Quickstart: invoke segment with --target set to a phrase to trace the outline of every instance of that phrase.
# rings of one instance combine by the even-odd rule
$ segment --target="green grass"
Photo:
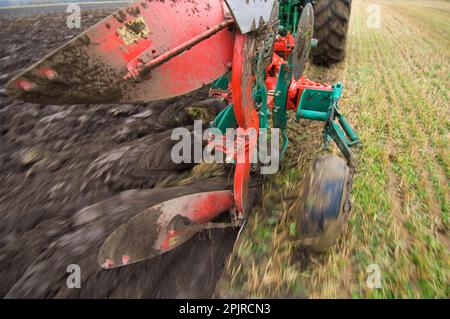
[[[448,119],[450,64],[450,3],[443,1],[372,1],[355,0],[353,4],[352,20],[349,32],[347,60],[329,70],[310,66],[307,72],[310,78],[327,82],[343,80],[345,85],[345,95],[342,102],[344,112],[358,131],[365,146],[356,153],[359,161],[352,192],[352,212],[348,228],[337,246],[326,254],[316,255],[300,251],[293,231],[292,198],[297,194],[306,166],[321,150],[320,138],[311,143],[312,137],[320,137],[321,126],[317,124],[292,124],[290,132],[291,143],[283,170],[264,186],[262,203],[251,216],[230,259],[217,290],[219,296],[261,297],[362,298],[446,298],[450,297],[449,272],[449,170]],[[377,3],[381,6],[382,29],[369,29],[366,24],[368,14],[366,10],[369,3]],[[382,289],[369,289],[366,284],[367,268],[371,264],[379,264],[382,274]]]

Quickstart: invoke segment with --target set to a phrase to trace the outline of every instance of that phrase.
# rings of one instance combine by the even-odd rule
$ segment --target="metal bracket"
[[[250,1],[238,0],[225,0],[225,1],[233,16],[235,20],[241,34],[245,34],[258,29],[262,27],[270,21],[271,16],[276,0],[254,0]]]
[[[354,161],[350,148],[351,147],[359,145],[360,141],[358,136],[344,116],[339,113],[339,102],[342,92],[342,84],[338,83],[333,86],[333,91],[306,89],[303,94],[297,110],[297,120],[304,119],[326,122],[324,132],[324,147],[328,148],[329,143],[332,139],[351,165]]]

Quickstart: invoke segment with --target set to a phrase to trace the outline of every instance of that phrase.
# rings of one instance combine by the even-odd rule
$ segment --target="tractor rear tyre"
[[[345,57],[345,51],[348,28],[351,10],[351,4],[352,0],[319,0],[314,4],[315,18],[315,33],[314,37],[318,39],[318,46],[312,50],[312,59],[314,64],[328,66],[342,61]]]
[[[337,242],[348,219],[350,208],[350,202],[349,197],[351,181],[351,172],[345,161],[341,157],[326,155],[318,157],[310,168],[304,181],[302,195],[300,198],[299,209],[297,213],[297,222],[301,245],[305,248],[314,251],[322,252],[327,250]]]

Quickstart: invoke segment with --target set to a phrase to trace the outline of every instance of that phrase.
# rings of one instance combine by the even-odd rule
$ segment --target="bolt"
[[[51,69],[48,69],[44,71],[44,75],[48,80],[52,80],[56,78],[57,74],[56,71],[55,71]]]
[[[129,263],[130,256],[127,255],[123,255],[122,258],[122,264],[125,265]]]
[[[109,259],[105,259],[105,261],[102,265],[103,268],[107,269],[112,267],[114,263],[113,261]]]
[[[25,80],[20,80],[18,84],[21,89],[28,92],[29,91],[31,91],[33,87],[33,83],[30,82]]]

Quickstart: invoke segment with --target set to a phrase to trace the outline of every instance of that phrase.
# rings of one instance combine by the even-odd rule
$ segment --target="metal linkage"
[[[232,18],[228,18],[222,22],[214,27],[210,29],[167,51],[155,58],[148,62],[144,63],[140,62],[139,58],[134,60],[129,63],[127,67],[129,72],[125,77],[125,79],[136,78],[141,75],[145,74],[163,64],[169,61],[175,57],[190,49],[201,42],[211,37],[220,31],[230,26],[236,24]]]

